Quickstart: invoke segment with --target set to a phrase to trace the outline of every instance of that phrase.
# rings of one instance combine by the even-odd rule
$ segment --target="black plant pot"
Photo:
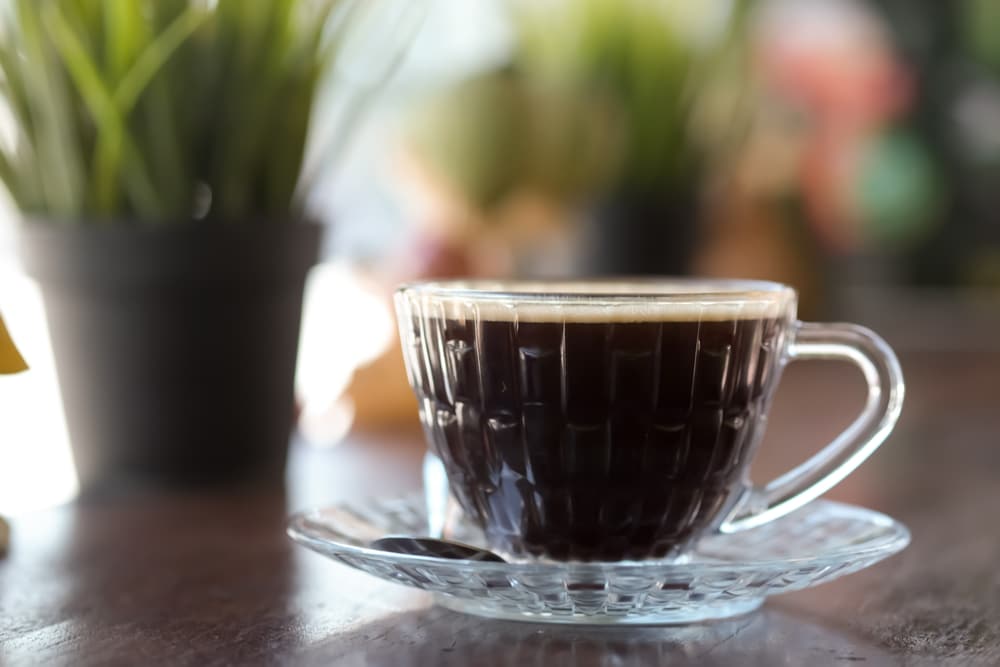
[[[585,220],[586,257],[584,271],[591,275],[684,275],[689,273],[697,242],[698,208],[694,191],[677,193],[622,193],[608,198],[591,208]]]
[[[63,401],[82,492],[98,492],[138,486],[182,486],[233,481],[282,482],[293,417],[293,385],[305,276],[317,259],[321,229],[313,224],[186,225],[157,227],[77,225],[31,222],[21,228],[21,249],[26,268],[42,288]]]

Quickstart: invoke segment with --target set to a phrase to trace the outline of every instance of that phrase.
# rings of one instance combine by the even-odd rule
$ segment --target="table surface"
[[[900,426],[880,452],[829,496],[888,512],[911,527],[914,542],[906,551],[868,570],[814,589],[771,599],[760,612],[730,621],[684,627],[581,628],[483,620],[437,608],[426,594],[370,578],[292,544],[284,535],[285,517],[292,510],[363,495],[407,493],[418,489],[422,443],[411,433],[355,435],[332,449],[293,448],[286,491],[240,490],[141,496],[80,503],[16,519],[9,554],[0,561],[0,662],[15,664],[132,665],[136,664],[209,665],[292,664],[357,665],[681,665],[1000,664],[1000,353],[924,353],[903,357],[909,392]],[[781,388],[754,476],[763,479],[800,460],[844,426],[861,404],[861,379],[854,371],[833,364],[791,366]]]

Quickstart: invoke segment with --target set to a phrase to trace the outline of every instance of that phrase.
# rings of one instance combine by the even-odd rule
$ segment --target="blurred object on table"
[[[1000,67],[995,46],[983,36],[1000,30],[1000,12],[990,0],[950,3],[883,0],[772,0],[763,3],[753,23],[754,65],[762,85],[750,138],[735,170],[745,175],[735,196],[749,200],[753,210],[766,209],[766,217],[780,220],[808,263],[814,264],[825,309],[849,308],[852,291],[863,286],[916,285],[956,288],[1000,286],[1000,227],[996,226],[997,182],[1000,171]],[[723,242],[742,217],[729,215],[719,222],[715,237]]]
[[[24,359],[30,362],[30,371],[0,377],[0,514],[13,517],[69,501],[77,494],[78,486],[50,343],[50,336],[39,289],[36,284],[11,266],[0,265],[0,299],[9,332]]]
[[[14,344],[6,328],[2,315],[0,315],[0,375],[18,373],[27,369],[27,365]],[[0,515],[0,555],[4,555],[7,551],[9,542],[9,523]]]
[[[334,446],[352,427],[393,426],[399,423],[412,423],[416,414],[411,393],[407,387],[386,285],[355,269],[334,263],[326,263],[316,268],[308,280],[305,297],[301,347],[296,381],[297,393],[302,404],[299,426],[307,441],[316,446]]]
[[[885,126],[900,115],[912,97],[912,76],[899,60],[884,24],[860,3],[819,0],[763,2],[753,21],[749,36],[757,84],[748,135],[726,170],[719,174],[720,189],[706,244],[697,264],[700,273],[774,279],[792,284],[800,290],[803,317],[823,317],[843,276],[837,274],[842,257],[853,255],[868,244],[914,237],[926,225],[929,173],[923,154],[903,137],[893,142],[883,137]],[[905,217],[916,210],[926,219],[916,220]],[[867,202],[859,195],[867,188],[873,193]],[[892,228],[879,236],[875,229]]]
[[[0,375],[22,372],[28,368],[23,358],[19,352],[6,328],[2,315],[0,315]]]

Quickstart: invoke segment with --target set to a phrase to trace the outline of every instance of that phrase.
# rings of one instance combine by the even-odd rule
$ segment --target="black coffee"
[[[506,552],[564,560],[630,560],[672,555],[710,527],[739,497],[778,369],[783,323],[775,319],[609,322],[464,320],[433,319],[414,322],[415,340],[424,339],[423,352],[408,350],[429,441],[446,466],[454,495],[467,513],[481,522],[492,545]]]

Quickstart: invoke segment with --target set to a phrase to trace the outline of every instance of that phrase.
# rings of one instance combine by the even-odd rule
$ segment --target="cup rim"
[[[686,277],[615,277],[609,278],[514,280],[466,279],[416,281],[402,284],[396,290],[398,294],[475,301],[510,301],[552,303],[582,303],[683,302],[735,302],[739,301],[785,303],[795,299],[796,293],[794,289],[778,282],[747,279],[725,279]]]

